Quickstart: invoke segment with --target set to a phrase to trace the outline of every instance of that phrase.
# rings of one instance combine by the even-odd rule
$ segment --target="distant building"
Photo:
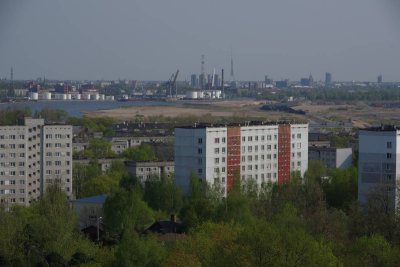
[[[273,82],[274,81],[267,76],[269,75],[265,75],[265,85],[271,85]]]
[[[49,185],[56,184],[70,197],[72,197],[72,126],[68,125],[44,125],[44,119],[39,119],[25,118],[24,125],[0,126],[0,202],[7,206],[17,204],[27,206],[33,201],[37,200],[46,190]]]
[[[325,75],[325,86],[327,87],[331,86],[332,82],[332,74],[328,72],[326,72]]]
[[[170,178],[174,171],[174,161],[156,161],[144,162],[126,161],[125,164],[128,174],[138,178],[143,184],[148,179],[155,176],[160,177],[164,175]]]
[[[358,182],[358,199],[361,204],[365,205],[370,197],[379,198],[380,203],[385,203],[385,209],[388,211],[396,211],[399,207],[399,195],[400,181],[399,177],[400,173],[399,157],[400,153],[399,149],[400,139],[400,129],[395,126],[384,126],[380,127],[364,129],[359,131],[359,141]]]
[[[290,87],[289,86],[289,84],[288,80],[282,80],[280,81],[276,81],[276,87],[281,89],[286,88]]]
[[[196,74],[192,74],[191,77],[191,87],[196,88],[198,87],[198,81],[197,76]]]
[[[306,87],[310,86],[310,82],[309,78],[301,78],[300,83],[301,86]]]
[[[382,83],[383,82],[383,78],[382,75],[379,75],[377,79],[378,84],[379,83]]]
[[[308,160],[319,160],[328,168],[339,168],[343,169],[348,168],[352,166],[352,148],[343,148],[323,147],[308,147]]]

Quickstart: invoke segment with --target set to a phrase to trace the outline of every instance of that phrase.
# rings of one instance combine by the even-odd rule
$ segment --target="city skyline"
[[[45,76],[51,79],[70,80],[114,80],[118,79],[165,80],[177,69],[181,70],[180,81],[189,78],[192,73],[201,74],[201,54],[206,55],[205,67],[207,73],[224,68],[229,72],[232,46],[236,80],[260,80],[266,75],[276,80],[284,79],[297,80],[312,73],[316,80],[323,80],[326,72],[332,73],[335,81],[376,81],[377,75],[382,74],[384,81],[400,81],[398,72],[400,55],[396,53],[400,37],[397,31],[400,22],[396,17],[399,6],[394,0],[375,1],[371,0],[337,1],[333,2],[312,0],[282,2],[275,0],[265,3],[257,1],[250,3],[223,0],[216,3],[209,0],[201,3],[191,3],[181,0],[174,0],[170,2],[137,3],[120,0],[117,4],[101,0],[75,1],[59,1],[41,0],[31,3],[6,0],[0,4],[0,55],[2,59],[0,66],[0,77],[9,77],[10,68],[14,66],[14,79],[32,79]]]

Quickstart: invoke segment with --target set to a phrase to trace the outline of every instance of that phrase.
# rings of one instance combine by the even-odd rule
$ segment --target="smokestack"
[[[224,69],[222,69],[221,77],[222,87],[222,96],[225,97],[224,92]]]

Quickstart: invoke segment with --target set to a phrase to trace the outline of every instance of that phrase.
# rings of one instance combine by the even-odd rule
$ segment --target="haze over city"
[[[316,80],[322,80],[326,71],[333,73],[335,80],[376,80],[377,75],[382,74],[386,81],[400,81],[399,67],[400,57],[398,51],[400,36],[398,29],[400,22],[397,17],[400,6],[393,0],[356,0],[350,1],[342,0],[330,1],[324,0],[250,1],[224,0],[186,1],[182,0],[160,1],[124,1],[86,0],[55,1],[51,0],[23,1],[3,0],[0,4],[0,77],[9,77],[10,66],[14,66],[14,79],[31,79],[45,76],[51,79],[119,79],[166,80],[174,70],[181,69],[180,80],[187,79],[191,73],[200,73],[200,58],[203,53],[206,58],[206,70],[211,73],[212,68],[229,70],[232,47],[236,78],[240,80],[262,80],[266,74],[275,79],[287,78],[295,80],[312,73]]]

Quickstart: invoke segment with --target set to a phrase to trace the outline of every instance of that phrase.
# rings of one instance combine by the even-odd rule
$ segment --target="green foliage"
[[[159,243],[156,240],[153,236],[145,236],[143,237],[138,235],[137,232],[128,227],[124,232],[120,243],[116,252],[116,266],[120,267],[141,266],[159,266],[164,257],[166,253],[166,249]]]
[[[76,222],[75,213],[68,204],[65,194],[57,187],[50,187],[42,199],[36,202],[30,208],[17,207],[11,212],[0,211],[0,226],[2,230],[0,234],[0,266],[59,266],[59,264],[67,265],[78,253],[86,259],[85,262],[93,262],[93,256],[97,253],[98,247],[86,240],[80,233],[75,230]]]
[[[111,126],[115,123],[114,119],[105,117],[104,118],[100,118],[76,117],[71,117],[67,120],[67,124],[73,125],[75,126],[79,126],[100,132],[103,132],[103,134],[108,133],[108,135],[112,134],[112,132],[110,132]]]
[[[155,176],[146,180],[144,188],[144,199],[149,205],[153,210],[159,211],[163,211],[170,214],[174,214],[178,212],[182,205],[182,198],[180,189],[175,184],[172,178],[164,176],[160,177],[155,177]]]
[[[152,161],[157,160],[154,150],[151,145],[145,144],[141,144],[140,146],[126,149],[123,154],[125,158],[135,161],[139,162],[148,161]]]
[[[24,108],[26,109],[20,109],[12,110],[14,109],[9,109],[2,111],[0,111],[0,125],[18,125],[23,123],[24,116],[25,117],[31,117],[32,115],[32,111],[28,108]]]
[[[105,225],[113,232],[119,234],[123,233],[126,228],[133,229],[140,233],[154,221],[154,216],[153,212],[143,200],[142,200],[140,192],[134,191],[136,192],[126,191],[122,190],[113,194],[108,197],[104,206]]]
[[[329,178],[325,179],[321,182],[324,193],[325,193],[326,201],[329,206],[344,210],[348,210],[353,202],[357,201],[358,187],[358,174],[356,168],[352,167],[347,169],[335,169],[329,171]]]
[[[119,160],[112,161],[110,168],[107,172],[103,173],[102,172],[98,163],[95,159],[88,164],[89,165],[85,165],[78,163],[74,163],[73,174],[73,180],[74,178],[73,189],[74,193],[77,198],[87,197],[102,194],[107,194],[118,191],[120,185],[121,179],[127,175],[127,173],[123,162]]]
[[[34,117],[38,118],[42,118],[44,119],[46,124],[49,123],[65,123],[68,117],[68,113],[64,110],[59,109],[43,108],[40,112],[36,112]]]

